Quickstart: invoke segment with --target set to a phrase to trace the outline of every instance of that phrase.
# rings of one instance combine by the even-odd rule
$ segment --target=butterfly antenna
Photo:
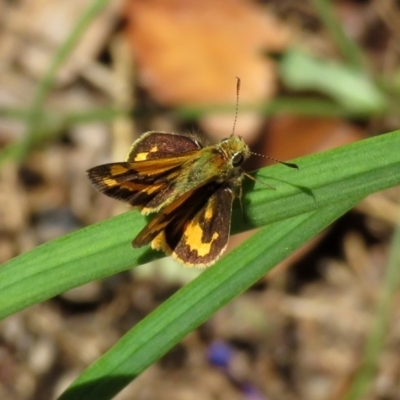
[[[250,153],[253,155],[254,155],[262,157],[276,162],[287,166],[291,168],[299,169],[298,165],[294,163],[292,163],[284,162],[278,159],[261,154],[253,152]]]
[[[235,114],[232,132],[231,136],[234,136],[237,121],[238,115],[240,89],[241,83],[241,79],[238,77],[236,77],[237,81],[236,92],[236,105]],[[264,155],[258,153],[250,152],[251,154],[269,159],[276,162],[287,166],[291,168],[295,168],[298,169],[300,168],[296,165],[298,164],[284,162],[280,160]]]
[[[234,121],[233,126],[232,132],[231,136],[234,136],[237,120],[238,116],[239,98],[240,89],[241,83],[241,79],[238,77],[236,77],[237,81],[236,92],[236,104]]]

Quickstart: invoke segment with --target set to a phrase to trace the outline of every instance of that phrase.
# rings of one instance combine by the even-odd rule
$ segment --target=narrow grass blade
[[[365,399],[373,383],[375,374],[378,372],[378,366],[379,355],[384,345],[390,319],[392,317],[393,307],[396,303],[395,298],[398,294],[400,283],[400,225],[397,226],[392,242],[388,266],[382,286],[376,308],[374,321],[367,339],[361,362],[360,368],[350,389],[344,400],[358,400]]]
[[[112,349],[86,370],[62,396],[59,400],[87,400],[92,399],[103,400],[110,399],[146,368],[163,355],[188,333],[204,322],[214,313],[224,305],[253,284],[294,250],[303,244],[356,204],[359,198],[354,198],[344,202],[275,223],[263,229],[227,256],[217,265],[209,269],[169,299],[122,338]]]
[[[29,114],[28,127],[28,131],[21,148],[21,155],[25,156],[31,146],[35,141],[35,137],[38,133],[42,124],[41,115],[45,100],[52,87],[58,71],[70,54],[86,29],[87,29],[91,22],[106,6],[110,0],[93,0],[79,18],[76,23],[73,29],[65,41],[60,46],[54,56],[48,69],[44,74],[37,87]]]
[[[361,47],[348,36],[344,30],[340,19],[338,13],[332,0],[312,0],[312,3],[319,15],[324,25],[331,35],[336,44],[346,59],[347,63],[355,69],[362,70],[364,69],[364,56]]]

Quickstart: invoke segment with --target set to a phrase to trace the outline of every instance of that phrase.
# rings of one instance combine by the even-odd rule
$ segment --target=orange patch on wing
[[[197,251],[198,257],[203,257],[210,253],[213,242],[219,238],[219,232],[214,232],[209,242],[203,242],[203,231],[200,225],[189,223],[185,228],[184,239],[186,245],[193,251]]]
[[[147,152],[142,152],[137,154],[134,159],[135,162],[142,161],[144,161],[148,159],[148,154],[150,153],[154,153],[158,152],[158,146],[154,146]]]
[[[110,172],[112,176],[119,175],[121,175],[129,171],[129,169],[124,166],[120,165],[122,164],[113,164],[110,168]]]

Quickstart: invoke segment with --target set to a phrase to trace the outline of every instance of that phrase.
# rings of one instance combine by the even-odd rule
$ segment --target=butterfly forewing
[[[188,152],[198,150],[202,148],[201,139],[197,136],[188,134],[186,135],[171,133],[150,131],[141,136],[132,146],[128,154],[127,161],[135,162],[139,161],[157,159],[174,156]]]
[[[180,167],[194,156],[202,146],[199,139],[193,135],[180,135],[171,133],[155,132],[147,132],[134,143],[129,153],[127,162],[106,164],[95,167],[87,171],[88,176],[92,183],[97,189],[110,197],[125,201],[136,208],[142,209],[145,214],[155,211],[164,204],[173,191],[173,183],[180,174]],[[159,158],[163,158],[160,164]]]

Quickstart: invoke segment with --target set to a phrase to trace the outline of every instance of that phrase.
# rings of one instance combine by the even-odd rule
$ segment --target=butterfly
[[[185,266],[207,267],[215,263],[227,247],[230,232],[232,204],[234,199],[241,196],[244,173],[241,167],[251,153],[248,146],[241,137],[232,135],[215,145],[206,145],[200,135],[150,131],[145,133],[135,141],[129,152],[127,161],[100,165],[88,170],[87,175],[96,189],[108,196],[128,203],[145,215],[156,213],[154,217],[132,242],[133,247],[140,247],[151,243],[152,248],[163,251]]]

